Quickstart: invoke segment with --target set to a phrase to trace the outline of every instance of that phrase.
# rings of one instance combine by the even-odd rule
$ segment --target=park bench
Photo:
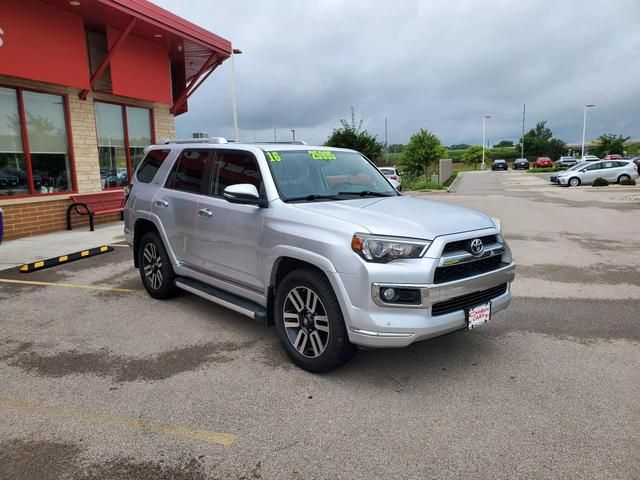
[[[89,219],[90,231],[94,231],[94,215],[100,215],[120,212],[122,217],[125,201],[124,192],[121,190],[98,193],[75,195],[71,195],[71,205],[68,207],[66,216],[67,224],[67,230],[72,230],[71,217],[72,210],[74,210],[80,215],[89,215]]]

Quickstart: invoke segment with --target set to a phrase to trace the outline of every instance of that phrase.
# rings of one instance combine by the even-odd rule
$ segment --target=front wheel
[[[357,349],[349,341],[347,331],[338,301],[329,281],[321,272],[310,269],[301,269],[290,273],[277,286],[274,305],[275,326],[281,343],[287,354],[296,365],[308,371],[315,373],[327,372],[343,365],[349,361]]]
[[[153,232],[148,232],[143,237],[140,242],[138,249],[139,270],[143,285],[151,297],[158,299],[166,299],[171,297],[175,294],[176,288],[174,284],[175,276],[170,260],[161,239],[157,233]]]
[[[630,180],[630,176],[625,174],[621,175],[620,176],[618,179],[618,183],[620,184],[624,181]]]
[[[576,187],[580,185],[580,179],[576,177],[572,177],[569,181],[568,184],[573,187]]]

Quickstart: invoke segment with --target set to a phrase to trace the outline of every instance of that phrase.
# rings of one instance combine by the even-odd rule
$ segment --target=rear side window
[[[240,184],[252,184],[257,188],[258,192],[262,192],[262,181],[257,161],[253,154],[244,151],[218,150],[214,164],[209,189],[209,194],[215,196],[222,196],[225,188],[231,185]]]
[[[202,193],[205,175],[207,168],[210,150],[194,150],[190,149],[182,152],[176,161],[164,187],[177,190],[194,193]]]
[[[157,172],[170,152],[170,150],[150,150],[143,160],[137,172],[136,177],[137,180],[142,183],[151,183]]]

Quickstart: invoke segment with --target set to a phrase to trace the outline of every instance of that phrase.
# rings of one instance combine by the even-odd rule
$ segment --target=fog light
[[[395,290],[392,288],[386,288],[382,290],[382,295],[385,300],[390,301],[394,300],[394,298],[396,294]]]

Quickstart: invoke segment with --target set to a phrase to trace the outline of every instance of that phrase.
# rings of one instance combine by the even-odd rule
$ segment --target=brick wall
[[[9,240],[29,236],[53,232],[66,229],[66,211],[71,202],[69,198],[62,199],[2,206],[4,214],[4,240]],[[88,229],[89,220],[87,215],[80,216],[74,213],[72,215],[72,228]],[[121,219],[120,214],[107,214],[93,217],[95,224],[117,221]]]
[[[69,106],[71,133],[78,193],[89,193],[101,191],[101,186],[94,104],[95,100],[119,103],[153,109],[155,141],[160,142],[167,138],[175,138],[174,116],[170,112],[170,105],[147,102],[125,98],[101,92],[91,92],[85,101],[79,99],[80,90],[0,75],[0,84],[56,94],[67,95]],[[65,211],[70,199],[64,195],[56,195],[39,201],[34,198],[16,199],[0,196],[0,207],[5,211],[4,230],[6,239],[16,238],[66,229]],[[96,223],[120,219],[119,214],[96,217]],[[88,223],[88,219],[84,218],[81,222]]]

